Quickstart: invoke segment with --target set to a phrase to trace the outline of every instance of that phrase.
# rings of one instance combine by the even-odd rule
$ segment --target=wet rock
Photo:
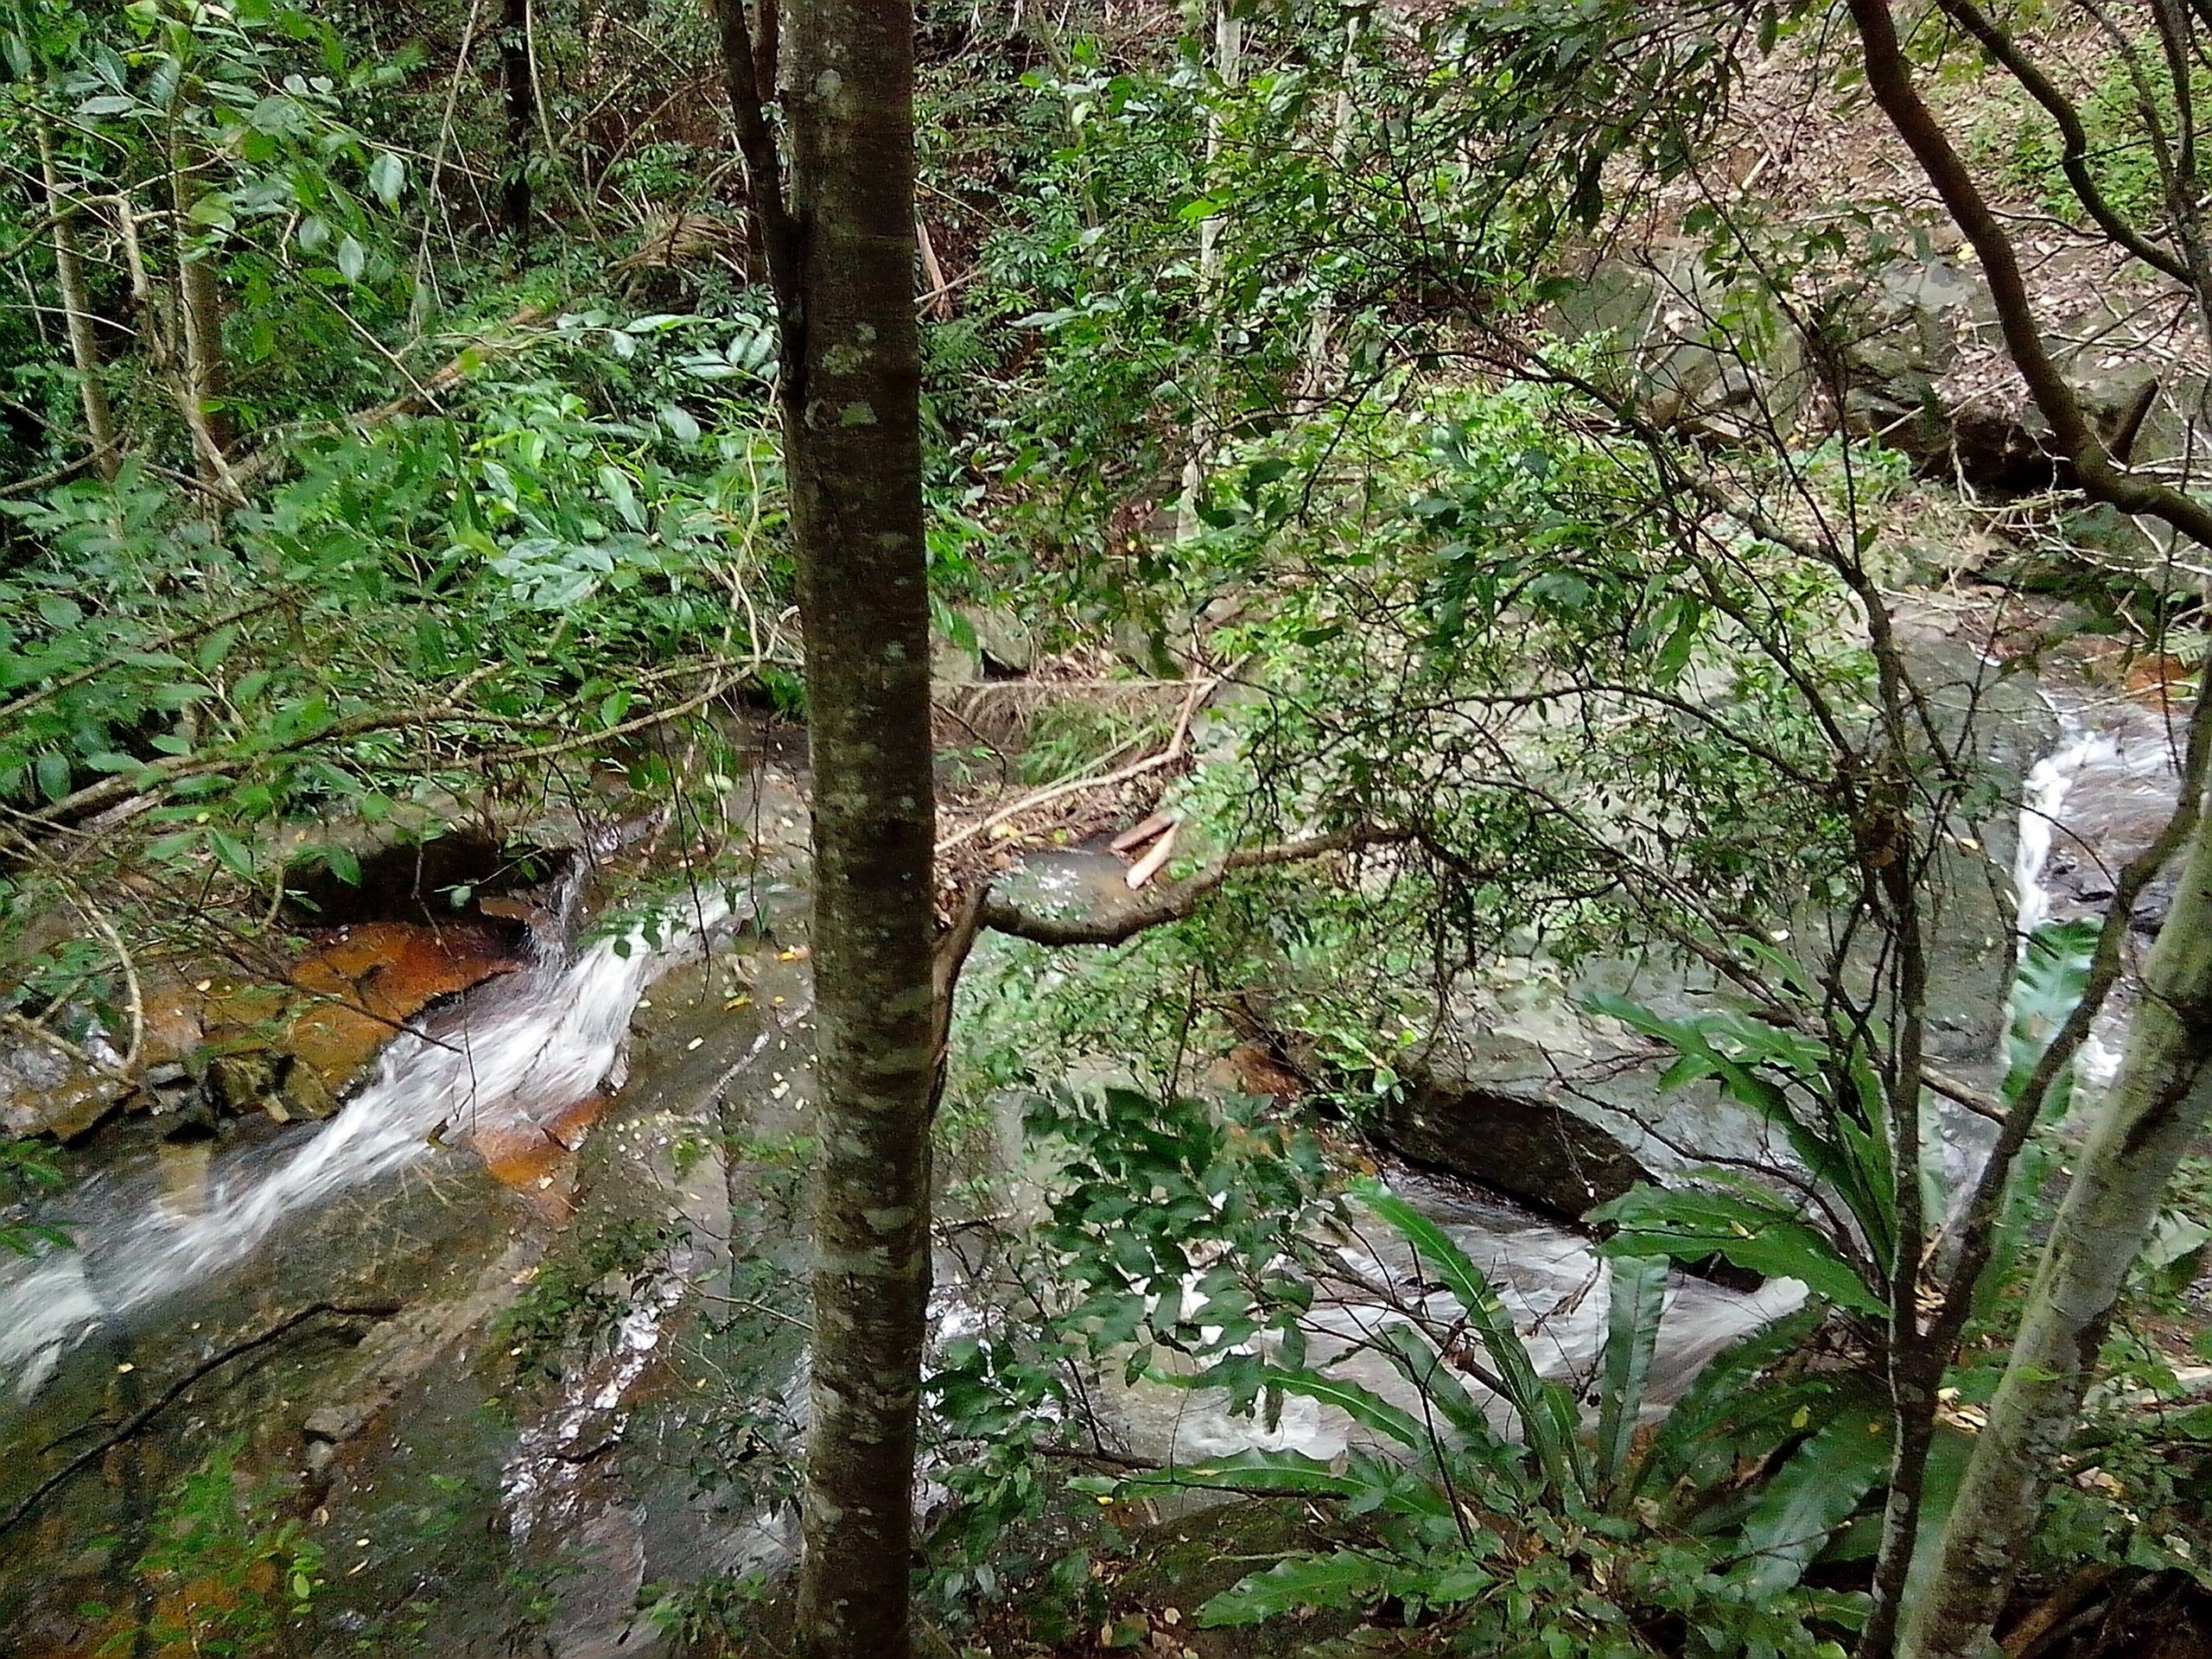
[[[1147,677],[1162,680],[1179,680],[1187,677],[1187,667],[1177,656],[1166,624],[1159,620],[1123,617],[1114,623],[1111,645],[1126,665]]]
[[[113,1079],[102,1077],[75,1081],[52,1090],[29,1091],[10,1099],[10,1114],[16,1134],[43,1134],[65,1143],[80,1140],[108,1120],[123,1104],[126,1086]]]
[[[319,1072],[296,1057],[287,1057],[282,1066],[275,1098],[283,1108],[289,1120],[320,1121],[329,1116],[336,1109],[337,1102]]]
[[[1523,1092],[1441,1078],[1421,1081],[1382,1114],[1379,1135],[1393,1150],[1417,1163],[1448,1171],[1546,1213],[1571,1219],[1656,1179],[1612,1133],[1560,1102],[1534,1091]]]
[[[87,1134],[118,1109],[127,1090],[118,1081],[92,1072],[48,1045],[10,1039],[13,1046],[0,1050],[0,1133],[15,1138],[44,1134],[67,1142]]]
[[[326,937],[316,951],[292,969],[292,983],[312,998],[285,1026],[278,1045],[315,1070],[329,1090],[340,1090],[394,1033],[434,1001],[518,969],[520,949],[510,931],[480,924],[450,922],[435,926],[385,922],[345,926]]]
[[[518,1295],[540,1249],[533,1241],[518,1241],[484,1264],[472,1280],[449,1298],[429,1300],[374,1325],[359,1344],[349,1374],[334,1381],[324,1402],[308,1410],[302,1420],[302,1433],[308,1440],[335,1447],[353,1440],[411,1383],[465,1336],[481,1328]]]
[[[220,1054],[209,1060],[207,1071],[208,1092],[217,1106],[239,1116],[261,1109],[264,1101],[272,1094],[275,1083],[275,1059],[267,1052],[250,1052]]]

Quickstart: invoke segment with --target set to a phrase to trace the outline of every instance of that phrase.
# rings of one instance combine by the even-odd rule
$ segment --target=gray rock
[[[1010,609],[1003,607],[988,607],[973,605],[962,607],[959,613],[973,631],[983,664],[1011,674],[1026,674],[1034,666],[1038,653],[1034,638],[1027,624]]]
[[[365,1427],[381,1402],[356,1402],[321,1408],[308,1414],[302,1425],[302,1433],[308,1440],[339,1444],[355,1437]]]
[[[1415,1162],[1449,1171],[1539,1211],[1572,1220],[1655,1178],[1614,1135],[1560,1102],[1535,1093],[1431,1077],[1419,1083],[1382,1113],[1377,1128],[1383,1143]]]

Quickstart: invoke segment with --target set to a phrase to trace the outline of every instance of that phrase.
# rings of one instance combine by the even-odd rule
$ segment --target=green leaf
[[[1828,1238],[1774,1201],[1771,1205],[1697,1189],[1664,1190],[1643,1185],[1592,1212],[1591,1219],[1618,1229],[1604,1248],[1606,1254],[1643,1256],[1660,1255],[1691,1263],[1716,1255],[1764,1277],[1796,1279],[1831,1303],[1861,1313],[1880,1316],[1887,1307]]]
[[[371,188],[387,207],[396,207],[404,187],[404,162],[396,152],[386,150],[378,153],[368,169],[368,180]]]
[[[2038,1062],[2084,994],[2100,928],[2095,922],[2082,921],[2040,925],[2026,938],[2009,994],[2006,1040],[2007,1074],[2001,1089],[2007,1104],[2018,1102]],[[2070,1094],[2069,1077],[2056,1079],[2042,1109],[2048,1117],[2064,1112]]]
[[[1224,1459],[1109,1480],[1106,1485],[1116,1492],[1141,1487],[1166,1487],[1217,1490],[1255,1496],[1323,1497],[1350,1500],[1363,1492],[1363,1483],[1333,1471],[1330,1465],[1297,1452],[1247,1450]]]
[[[1420,1257],[1428,1262],[1461,1306],[1497,1371],[1506,1399],[1520,1420],[1524,1436],[1554,1494],[1563,1498],[1582,1492],[1578,1412],[1567,1391],[1542,1381],[1505,1308],[1485,1277],[1437,1224],[1371,1179],[1353,1188],[1360,1200],[1398,1230]]]
[[[1384,1401],[1357,1383],[1311,1371],[1294,1371],[1270,1369],[1265,1375],[1268,1385],[1340,1409],[1363,1425],[1418,1452],[1430,1448],[1431,1435],[1424,1425],[1405,1410]]]
[[[359,283],[365,269],[366,252],[362,244],[349,233],[340,240],[335,255],[337,268],[348,284]]]
[[[1886,1471],[1891,1448],[1885,1414],[1873,1410],[1855,1409],[1840,1413],[1800,1447],[1763,1488],[1743,1528],[1744,1546],[1752,1560],[1749,1576],[1760,1592],[1770,1595],[1794,1586],[1834,1533]]]
[[[1198,1624],[1206,1628],[1250,1626],[1301,1610],[1357,1610],[1379,1599],[1387,1592],[1392,1576],[1386,1562],[1365,1554],[1347,1550],[1327,1555],[1313,1554],[1287,1558],[1263,1573],[1254,1574],[1204,1604],[1198,1611]]]
[[[1511,1456],[1511,1449],[1498,1437],[1486,1414],[1465,1389],[1456,1372],[1419,1333],[1405,1325],[1393,1323],[1376,1336],[1386,1358],[1421,1392],[1423,1398],[1471,1448],[1497,1462]]]
[[[1724,1444],[1746,1415],[1761,1407],[1758,1385],[1762,1374],[1795,1355],[1821,1325],[1826,1310],[1814,1304],[1754,1331],[1728,1346],[1707,1363],[1663,1419],[1635,1474],[1636,1491],[1664,1494],[1717,1445]]]
[[[35,773],[41,791],[49,802],[58,803],[65,798],[70,791],[72,768],[69,760],[60,752],[49,750],[39,753],[35,764]]]
[[[256,879],[257,874],[251,849],[235,837],[222,830],[211,828],[207,833],[208,844],[219,861],[236,874],[249,880]]]
[[[597,477],[609,500],[632,530],[642,531],[646,528],[645,518],[635,493],[632,480],[620,469],[610,465],[601,465],[597,470]]]
[[[239,631],[236,625],[227,625],[216,630],[202,641],[195,655],[196,664],[202,671],[212,672],[222,665],[239,638]]]
[[[1601,1387],[1598,1433],[1598,1478],[1601,1486],[1618,1489],[1628,1470],[1664,1307],[1669,1262],[1664,1257],[1623,1255],[1611,1259],[1609,1319],[1600,1370]]]

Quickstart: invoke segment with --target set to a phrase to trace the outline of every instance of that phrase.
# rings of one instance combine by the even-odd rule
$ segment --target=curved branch
[[[2060,167],[2078,200],[2106,235],[2141,262],[2180,283],[2191,283],[2190,274],[2182,262],[2135,230],[2113,207],[2088,168],[2089,139],[2076,107],[2000,28],[1971,0],[1936,0],[1942,11],[1974,40],[2049,114],[2059,130],[2063,143]]]
[[[2016,250],[1947,134],[1916,88],[1889,0],[1848,0],[1858,28],[1869,91],[1978,256],[1985,273],[2007,350],[2085,493],[2126,513],[2156,517],[2202,544],[2212,547],[2212,506],[2182,491],[2120,467],[2088,422],[2075,393],[2050,354],[2035,316]]]
[[[1211,866],[1165,889],[1154,899],[1101,916],[1053,918],[1027,911],[986,891],[977,913],[978,926],[1051,946],[1122,944],[1153,928],[1187,918],[1234,874],[1254,868],[1289,863],[1372,845],[1414,842],[1414,831],[1366,825],[1343,831],[1231,853]]]
[[[725,86],[734,117],[739,148],[750,176],[747,200],[779,305],[787,317],[795,312],[799,298],[799,251],[797,229],[785,200],[779,149],[766,115],[766,103],[774,88],[763,86],[743,0],[715,0]]]

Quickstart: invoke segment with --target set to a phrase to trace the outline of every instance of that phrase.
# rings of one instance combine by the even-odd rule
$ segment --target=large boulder
[[[1753,289],[1728,287],[1714,279],[1695,248],[1661,246],[1630,259],[1602,260],[1556,303],[1553,321],[1568,339],[1604,340],[1643,418],[1689,436],[1719,443],[1741,442],[1768,427],[1784,438],[1792,431],[1806,400],[1808,361],[1801,342],[1777,310]]]
[[[1422,1077],[1382,1113],[1378,1127],[1379,1139],[1412,1162],[1461,1175],[1539,1211],[1571,1220],[1655,1179],[1614,1134],[1540,1090],[1494,1086],[1448,1076]]]
[[[1930,250],[1888,260],[1783,312],[1756,283],[1717,276],[1695,247],[1657,245],[1636,257],[1600,261],[1555,306],[1553,322],[1567,338],[1606,341],[1613,372],[1650,423],[1713,444],[1788,437],[1816,391],[1854,436],[1873,437],[1910,458],[1917,470],[1999,496],[2038,493],[2070,483],[2070,468],[2052,449],[2050,429],[2009,362],[1986,278],[1966,258]],[[2116,457],[2138,463],[2173,459],[2190,448],[2189,426],[2207,381],[2176,367],[2171,348],[2147,335],[2125,289],[2065,334],[2087,343],[2061,348],[2058,361],[2094,432]]]

